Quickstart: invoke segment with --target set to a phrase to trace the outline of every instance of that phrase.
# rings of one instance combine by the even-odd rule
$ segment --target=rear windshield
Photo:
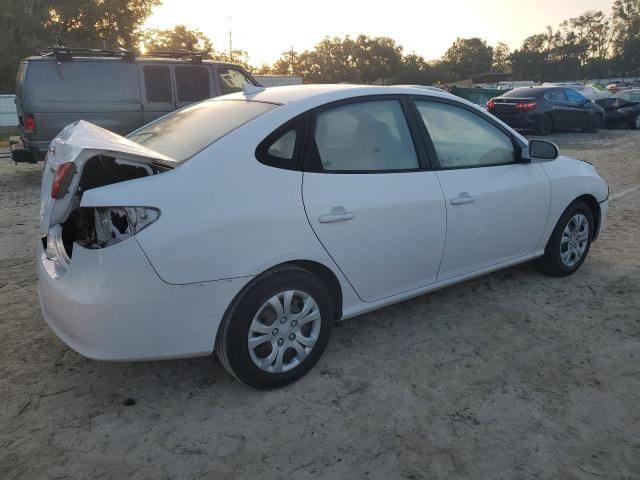
[[[517,88],[506,93],[501,97],[514,98],[531,98],[536,97],[541,94],[545,93],[549,89],[539,88],[531,88],[528,87],[524,88]]]
[[[238,127],[277,107],[275,104],[237,100],[208,100],[177,111],[159,120],[144,127],[130,135],[129,139],[180,162],[187,160],[204,148]]]

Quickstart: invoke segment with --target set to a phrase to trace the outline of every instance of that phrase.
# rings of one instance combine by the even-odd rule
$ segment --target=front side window
[[[243,90],[243,85],[245,84],[253,85],[253,82],[248,77],[238,70],[229,68],[218,68],[218,74],[220,81],[222,91],[222,95],[237,92]]]
[[[511,138],[501,130],[479,115],[460,107],[444,103],[425,101],[417,101],[416,106],[434,145],[441,168],[457,168],[487,166],[513,163],[515,159],[514,147]]]
[[[178,100],[184,102],[193,102],[202,100],[210,97],[209,75],[206,67],[191,67],[177,66],[175,70],[177,93]]]
[[[262,102],[223,100],[209,100],[184,108],[145,126],[130,135],[129,139],[180,162],[189,158],[207,146],[230,132],[263,114],[277,107],[277,105]]]
[[[586,102],[586,98],[583,95],[576,91],[572,89],[566,89],[566,95],[568,99],[568,101],[572,103],[581,104]]]
[[[383,100],[352,103],[325,110],[316,115],[314,138],[323,171],[367,171],[410,170],[419,168],[418,158],[401,104],[396,100]]]
[[[143,69],[144,73],[146,96],[147,101],[152,102],[164,102],[162,103],[172,102],[171,82],[169,68],[165,66],[145,66]]]

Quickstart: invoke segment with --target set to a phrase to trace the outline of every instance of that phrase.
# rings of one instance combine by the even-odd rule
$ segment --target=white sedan
[[[45,320],[62,340],[82,355],[101,360],[144,360],[207,355],[215,351],[226,368],[243,383],[258,388],[275,388],[299,379],[316,363],[327,344],[332,323],[493,271],[535,259],[546,272],[561,277],[579,269],[604,222],[608,204],[608,186],[589,163],[559,155],[554,144],[538,140],[529,141],[478,107],[447,93],[416,88],[339,85],[310,85],[248,90],[201,102],[159,119],[124,138],[82,121],[67,127],[51,144],[43,175],[38,266],[40,299]]]

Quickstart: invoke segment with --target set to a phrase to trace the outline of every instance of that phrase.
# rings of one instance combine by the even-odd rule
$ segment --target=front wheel
[[[327,289],[317,277],[306,270],[293,266],[285,266],[269,272],[255,280],[234,302],[220,327],[216,344],[216,352],[223,366],[239,380],[249,386],[260,389],[273,389],[292,383],[307,373],[318,360],[328,343],[331,326],[335,318],[334,304]]]
[[[547,244],[544,256],[539,260],[539,264],[543,270],[550,275],[560,277],[569,275],[577,271],[585,259],[589,251],[594,231],[594,225],[593,214],[589,206],[583,202],[577,201],[568,207],[559,220]]]
[[[629,122],[629,125],[631,129],[636,130],[640,130],[640,114],[638,114],[634,119]]]

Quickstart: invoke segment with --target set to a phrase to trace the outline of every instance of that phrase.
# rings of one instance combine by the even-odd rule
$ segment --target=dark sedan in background
[[[633,89],[629,90],[625,90],[605,99],[598,100],[597,103],[605,109],[605,123],[612,126],[619,125],[627,125],[631,128],[636,130],[640,129],[640,89]]]
[[[495,116],[513,128],[528,129],[534,130],[540,135],[546,135],[555,130],[563,130],[580,129],[591,132],[597,132],[604,123],[605,113],[603,108],[599,105],[586,98],[574,89],[562,87],[526,87],[512,90],[499,97],[494,98],[487,103],[487,110]]]

